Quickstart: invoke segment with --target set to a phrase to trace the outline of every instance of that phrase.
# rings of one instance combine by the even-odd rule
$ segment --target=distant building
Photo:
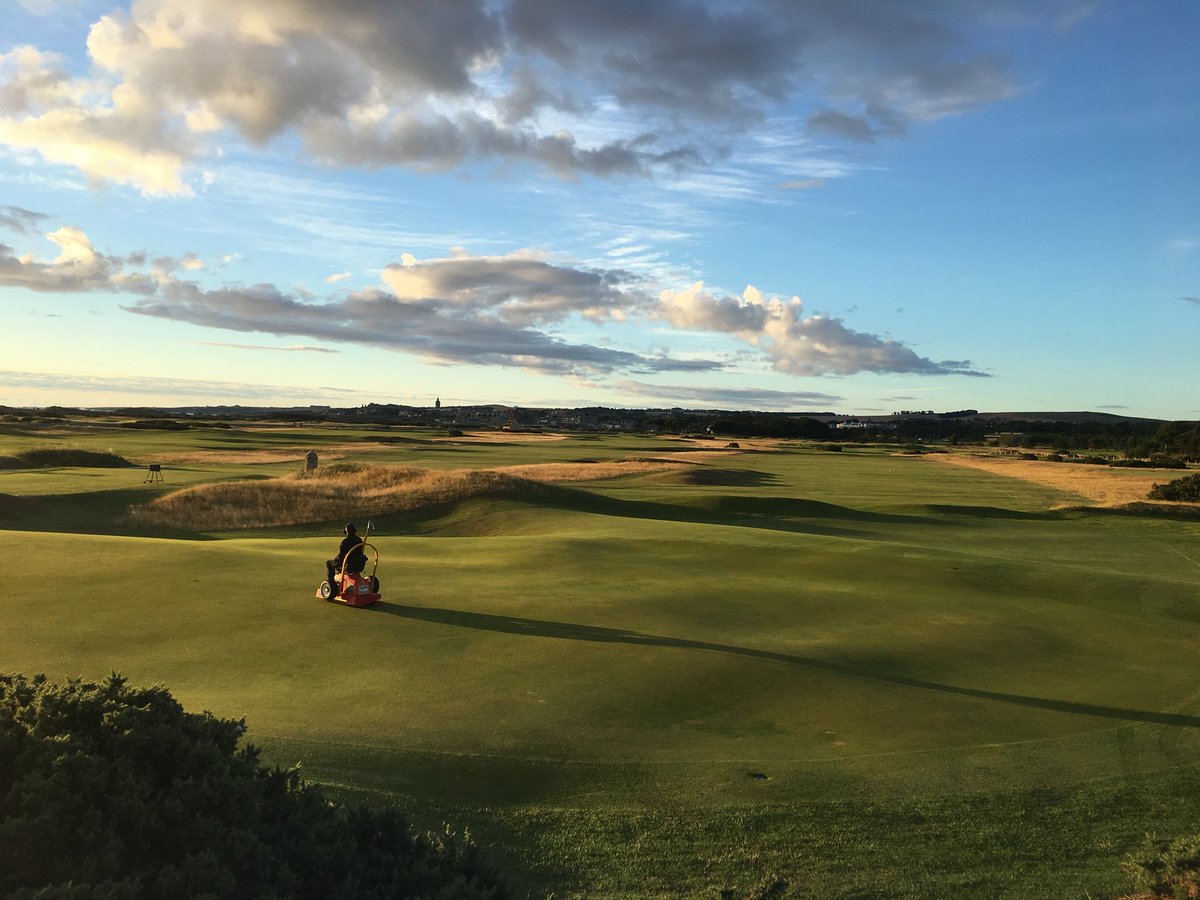
[[[1025,433],[993,433],[985,436],[986,445],[1000,447],[1016,447],[1020,445],[1025,437]]]

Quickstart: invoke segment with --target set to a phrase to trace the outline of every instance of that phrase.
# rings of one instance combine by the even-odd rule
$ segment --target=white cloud
[[[784,391],[756,388],[726,388],[689,385],[660,385],[624,379],[615,386],[624,394],[645,397],[675,405],[679,404],[698,405],[706,408],[786,410],[802,407],[827,411],[845,399],[841,396],[822,392],[800,391]]]
[[[306,387],[123,375],[81,375],[58,373],[39,373],[16,371],[1,371],[0,380],[12,390],[46,390],[59,395],[66,391],[102,394],[132,394],[176,398],[222,398],[243,403],[249,400],[279,400],[285,398],[305,398],[290,401],[308,403],[321,399],[345,402],[362,393],[358,390],[329,387]]]
[[[418,261],[407,254],[402,264],[385,267],[381,278],[401,303],[425,304],[436,298],[436,302],[466,310],[486,311],[507,323],[521,325],[546,324],[560,321],[573,313],[592,321],[622,319],[644,302],[644,296],[637,291],[637,278],[619,270],[590,270],[567,266],[555,266],[526,252],[502,256],[477,257],[460,254],[450,258]]]
[[[289,293],[272,284],[205,286],[177,275],[208,270],[196,254],[149,259],[140,252],[121,257],[100,254],[82,229],[66,225],[45,236],[60,250],[56,258],[44,262],[0,243],[0,284],[44,292],[104,291],[139,295],[143,298],[124,308],[133,313],[232,331],[310,337],[320,341],[368,345],[408,353],[439,362],[516,367],[546,373],[594,376],[618,372],[707,372],[726,368],[714,359],[673,357],[666,352],[640,352],[562,339],[551,330],[565,322],[596,326],[637,318],[657,319],[681,330],[734,336],[762,354],[778,372],[804,376],[880,372],[981,375],[965,361],[931,361],[899,342],[848,328],[840,319],[824,315],[805,316],[800,298],[767,297],[751,284],[739,297],[714,295],[699,281],[687,288],[662,290],[655,299],[643,279],[622,269],[587,268],[551,262],[530,250],[502,256],[474,256],[459,248],[446,258],[419,260],[410,255],[382,270],[383,286],[354,292],[338,299],[320,301],[301,288]]]
[[[480,162],[524,162],[563,175],[640,175],[705,167],[776,112],[808,107],[810,130],[866,141],[1010,97],[1018,90],[1004,58],[977,48],[975,34],[1019,10],[1026,25],[1046,26],[1077,13],[1078,3],[1052,0],[1034,16],[1020,0],[995,0],[976,10],[938,3],[895,4],[878,0],[760,0],[732,5],[721,0],[660,0],[648,4],[495,0],[364,0],[351,4],[296,0],[232,3],[227,0],[141,0],[96,20],[88,37],[91,73],[71,78],[59,56],[22,46],[0,57],[0,142],[35,150],[49,161],[75,167],[95,180],[127,184],[149,194],[188,194],[204,175],[184,170],[234,135],[258,148],[283,135],[296,135],[313,159],[331,164],[442,169]],[[734,192],[741,186],[732,172],[708,186]],[[793,162],[815,150],[793,147]]]
[[[196,341],[195,343],[206,346],[222,347],[231,349],[246,350],[257,352],[297,352],[331,354],[335,354],[339,351],[330,348],[304,345],[295,345],[283,347],[245,344],[226,342]]]
[[[920,356],[900,342],[849,329],[839,318],[818,314],[805,317],[801,298],[767,298],[754,285],[747,286],[741,297],[713,295],[699,281],[688,289],[662,291],[654,314],[681,329],[729,333],[761,350],[777,371],[800,376],[846,375],[864,371],[928,374],[983,374],[971,369],[968,361],[937,362]]]
[[[351,272],[343,272],[329,275],[324,279],[325,283],[334,284],[353,277]]]

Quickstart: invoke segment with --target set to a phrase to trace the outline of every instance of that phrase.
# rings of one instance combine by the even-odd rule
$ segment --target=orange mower
[[[340,572],[334,575],[335,584],[331,585],[329,581],[322,581],[317,590],[316,597],[328,601],[355,607],[369,606],[380,601],[379,581],[376,575],[379,559],[378,551],[373,545],[363,541],[345,554]],[[369,576],[362,572],[347,571],[347,565],[359,550],[365,558],[367,548],[375,555]]]

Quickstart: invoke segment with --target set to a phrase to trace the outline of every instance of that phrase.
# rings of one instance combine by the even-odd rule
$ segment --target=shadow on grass
[[[383,613],[438,624],[533,637],[714,652],[777,663],[881,683],[1065,713],[1152,724],[1200,728],[1200,716],[1133,709],[999,692],[958,686],[881,672],[852,664],[744,647],[653,635],[618,629],[446,609],[380,603],[370,609]]]
[[[852,526],[948,525],[953,523],[941,517],[872,512],[809,499],[720,494],[690,496],[682,503],[629,499],[579,490],[571,490],[543,499],[545,505],[595,514],[640,519],[766,529],[784,532],[864,539],[877,538],[876,532]]]
[[[779,476],[754,470],[714,468],[702,466],[644,476],[646,480],[663,483],[693,486],[722,486],[755,487],[767,485],[779,481]]]
[[[929,504],[919,508],[939,515],[960,516],[977,518],[1026,520],[1056,520],[1064,518],[1061,513],[1053,511],[1023,511],[999,507],[945,504]]]
[[[1112,507],[1098,507],[1081,505],[1068,507],[1069,511],[1098,517],[1107,516],[1117,516],[1151,518],[1200,518],[1200,503],[1180,502],[1174,505],[1158,504],[1137,501]]]
[[[148,501],[162,492],[148,487],[132,488],[92,492],[85,494],[21,495],[0,494],[0,530],[69,534],[86,534],[177,539],[207,541],[215,538],[191,530],[138,524],[127,518],[130,506]]]

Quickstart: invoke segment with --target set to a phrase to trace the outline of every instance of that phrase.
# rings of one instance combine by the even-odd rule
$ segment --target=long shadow
[[[780,480],[778,475],[747,469],[730,469],[698,467],[663,473],[660,480],[669,483],[676,483],[689,486],[723,486],[756,487],[772,484]]]
[[[744,647],[653,635],[618,629],[445,609],[381,603],[369,609],[387,614],[444,625],[534,637],[703,651],[727,654],[778,663],[881,683],[1065,713],[1153,724],[1200,728],[1200,716],[1141,710],[1030,696],[957,686],[903,676],[882,673],[846,663]]]
[[[658,501],[629,499],[578,489],[569,489],[537,499],[544,505],[609,516],[700,524],[747,527],[794,533],[853,538],[874,538],[874,533],[854,525],[922,525],[945,526],[953,523],[941,517],[875,513],[817,501],[798,498],[727,495],[694,498],[695,504],[675,504]]]
[[[166,538],[201,541],[215,540],[215,538],[184,529],[146,525],[133,522],[127,518],[127,511],[133,505],[147,502],[158,493],[142,486],[94,492],[86,494],[14,495],[0,494],[0,530],[66,534],[86,534]]]
[[[922,508],[938,514],[976,518],[998,519],[1033,520],[1043,521],[1063,519],[1062,514],[1056,511],[1026,511],[990,506],[947,504],[928,504]]]

